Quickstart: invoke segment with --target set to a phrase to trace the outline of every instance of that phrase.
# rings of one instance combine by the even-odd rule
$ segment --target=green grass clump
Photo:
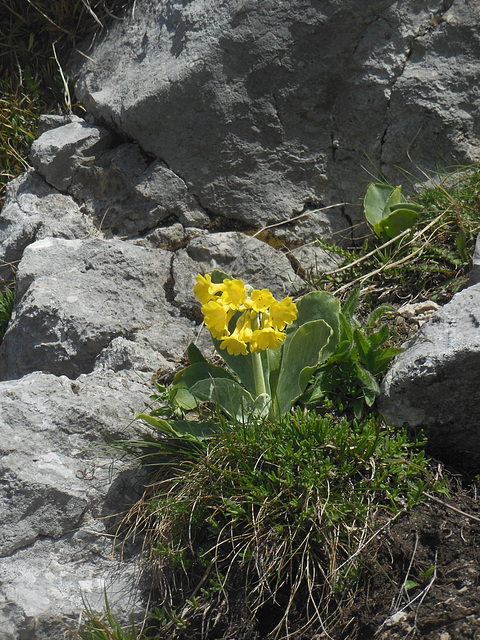
[[[14,302],[15,294],[13,289],[7,287],[3,292],[4,293],[0,292],[0,343],[5,333],[12,314]]]
[[[43,113],[55,113],[68,112],[77,106],[71,104],[70,94],[73,94],[73,82],[65,70],[66,61],[77,41],[105,27],[112,17],[129,4],[129,0],[0,0],[0,197],[8,181],[25,171],[29,147],[35,138],[39,115]]]
[[[175,465],[158,458],[160,474],[131,513],[135,530],[145,527],[151,563],[156,567],[158,597],[156,614],[158,629],[153,638],[230,638],[247,638],[259,629],[265,638],[300,637],[309,629],[333,628],[338,604],[352,595],[361,567],[361,557],[377,527],[399,512],[415,505],[421,498],[429,478],[424,454],[402,434],[383,426],[374,418],[354,421],[297,410],[272,423],[261,419],[227,428],[182,463],[179,456]],[[173,443],[169,441],[167,449],[171,455]]]

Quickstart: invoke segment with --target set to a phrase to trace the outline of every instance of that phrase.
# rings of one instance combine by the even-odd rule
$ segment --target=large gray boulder
[[[16,284],[16,303],[14,315],[0,347],[0,379],[17,378],[34,371],[44,371],[73,378],[93,370],[97,358],[106,351],[114,340],[121,337],[132,343],[137,343],[147,358],[141,369],[154,371],[168,360],[179,362],[194,334],[194,324],[189,320],[181,317],[166,299],[166,286],[170,276],[172,253],[161,249],[149,249],[119,240],[108,241],[99,239],[71,240],[46,238],[28,246],[18,268]]]
[[[439,163],[470,162],[479,159],[479,99],[477,94],[480,54],[477,5],[466,0],[405,0],[401,3],[372,0],[292,0],[284,3],[277,0],[230,0],[220,3],[216,0],[137,0],[132,11],[91,47],[85,42],[82,55],[74,64],[77,97],[98,120],[126,134],[184,180],[190,192],[209,213],[240,220],[256,228],[266,223],[278,223],[324,203],[357,202],[373,173],[394,181],[401,180],[396,167],[409,171],[437,169]],[[354,223],[360,220],[360,209],[351,207],[348,212]]]
[[[451,302],[432,315],[397,358],[385,377],[379,404],[388,422],[401,426],[407,423],[410,427],[423,430],[428,439],[428,449],[431,454],[462,469],[480,472],[480,285],[476,284],[455,295]]]
[[[128,434],[126,429],[136,410],[145,409],[149,386],[122,374],[103,372],[99,375],[80,376],[75,382],[63,376],[57,377],[50,374],[32,373],[19,380],[0,382],[0,640],[54,640],[65,637],[65,621],[73,629],[77,629],[84,598],[94,609],[101,610],[105,605],[105,596],[120,620],[127,621],[132,613],[138,616],[144,607],[143,590],[138,583],[138,550],[132,549],[121,558],[112,554],[112,544],[117,516],[137,500],[141,486],[135,461],[115,456],[108,442]]]

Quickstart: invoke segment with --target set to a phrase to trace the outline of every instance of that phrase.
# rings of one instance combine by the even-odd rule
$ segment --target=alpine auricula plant
[[[213,337],[220,342],[219,347],[231,356],[247,356],[251,354],[256,396],[268,393],[260,353],[268,349],[275,351],[286,338],[285,327],[292,324],[297,315],[297,307],[289,296],[278,302],[268,289],[259,290],[244,284],[243,280],[226,278],[220,283],[213,283],[209,274],[197,276],[197,284],[194,288],[195,297],[201,302],[205,325]],[[229,331],[233,319],[233,330]]]
[[[161,407],[150,415],[142,414],[136,416],[167,435],[198,440],[213,435],[218,429],[218,422],[206,420],[196,409],[205,402],[215,405],[231,420],[244,423],[254,416],[276,419],[290,411],[296,403],[315,406],[333,393],[348,393],[356,415],[362,415],[364,405],[371,407],[379,390],[376,377],[384,371],[391,359],[400,350],[381,347],[388,338],[388,327],[376,328],[378,319],[391,309],[383,307],[373,311],[364,330],[353,315],[360,291],[355,290],[342,308],[338,299],[323,290],[306,294],[295,303],[289,296],[278,302],[268,289],[256,289],[219,271],[197,276],[194,294],[200,303],[205,325],[210,333],[214,347],[223,360],[222,367],[208,362],[193,343],[187,348],[190,365],[176,374],[168,391],[167,405],[170,409],[166,420],[157,416],[166,415],[166,407]],[[345,381],[337,380],[339,374],[346,375]]]
[[[174,401],[182,410],[189,410],[204,401],[216,403],[231,419],[246,421],[251,415],[261,415],[273,418],[289,411],[293,403],[304,391],[332,334],[332,329],[323,319],[304,317],[299,322],[299,308],[289,296],[278,301],[268,289],[255,289],[241,280],[232,278],[217,270],[211,274],[197,275],[194,295],[200,303],[205,325],[211,334],[213,345],[228,367],[220,367],[207,362],[195,346],[190,345],[189,354],[191,365],[177,374],[173,380]]]

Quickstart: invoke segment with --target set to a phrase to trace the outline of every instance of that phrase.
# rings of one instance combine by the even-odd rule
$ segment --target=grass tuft
[[[29,147],[34,139],[40,113],[58,113],[71,110],[70,95],[73,91],[72,79],[65,76],[62,67],[76,42],[100,29],[105,28],[109,21],[129,4],[129,0],[0,0],[0,167],[0,198],[7,182],[23,172],[27,166],[26,159]]]
[[[13,289],[8,287],[2,292],[4,293],[0,292],[0,343],[5,333],[13,311],[14,300],[15,298],[15,293]]]
[[[207,442],[196,458],[162,469],[130,516],[136,534],[143,528],[150,561],[156,568],[158,594],[156,614],[158,638],[204,638],[255,637],[255,632],[266,638],[304,638],[308,630],[334,629],[338,609],[354,595],[364,552],[379,526],[417,503],[430,482],[427,462],[417,443],[409,442],[405,433],[396,433],[373,418],[353,422],[330,415],[323,417],[299,409],[274,422],[257,420],[248,425],[224,428],[221,435]]]

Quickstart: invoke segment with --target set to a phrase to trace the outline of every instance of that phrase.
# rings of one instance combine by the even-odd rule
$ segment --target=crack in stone
[[[407,42],[403,63],[401,64],[397,73],[395,73],[393,78],[389,85],[387,103],[385,109],[385,128],[380,140],[380,155],[379,153],[380,166],[383,166],[383,150],[390,126],[388,119],[391,104],[391,100],[395,85],[403,75],[407,64],[412,54],[415,45],[418,39],[433,32],[443,20],[443,16],[453,5],[455,0],[443,0],[437,13],[432,16],[427,23],[422,24]]]

